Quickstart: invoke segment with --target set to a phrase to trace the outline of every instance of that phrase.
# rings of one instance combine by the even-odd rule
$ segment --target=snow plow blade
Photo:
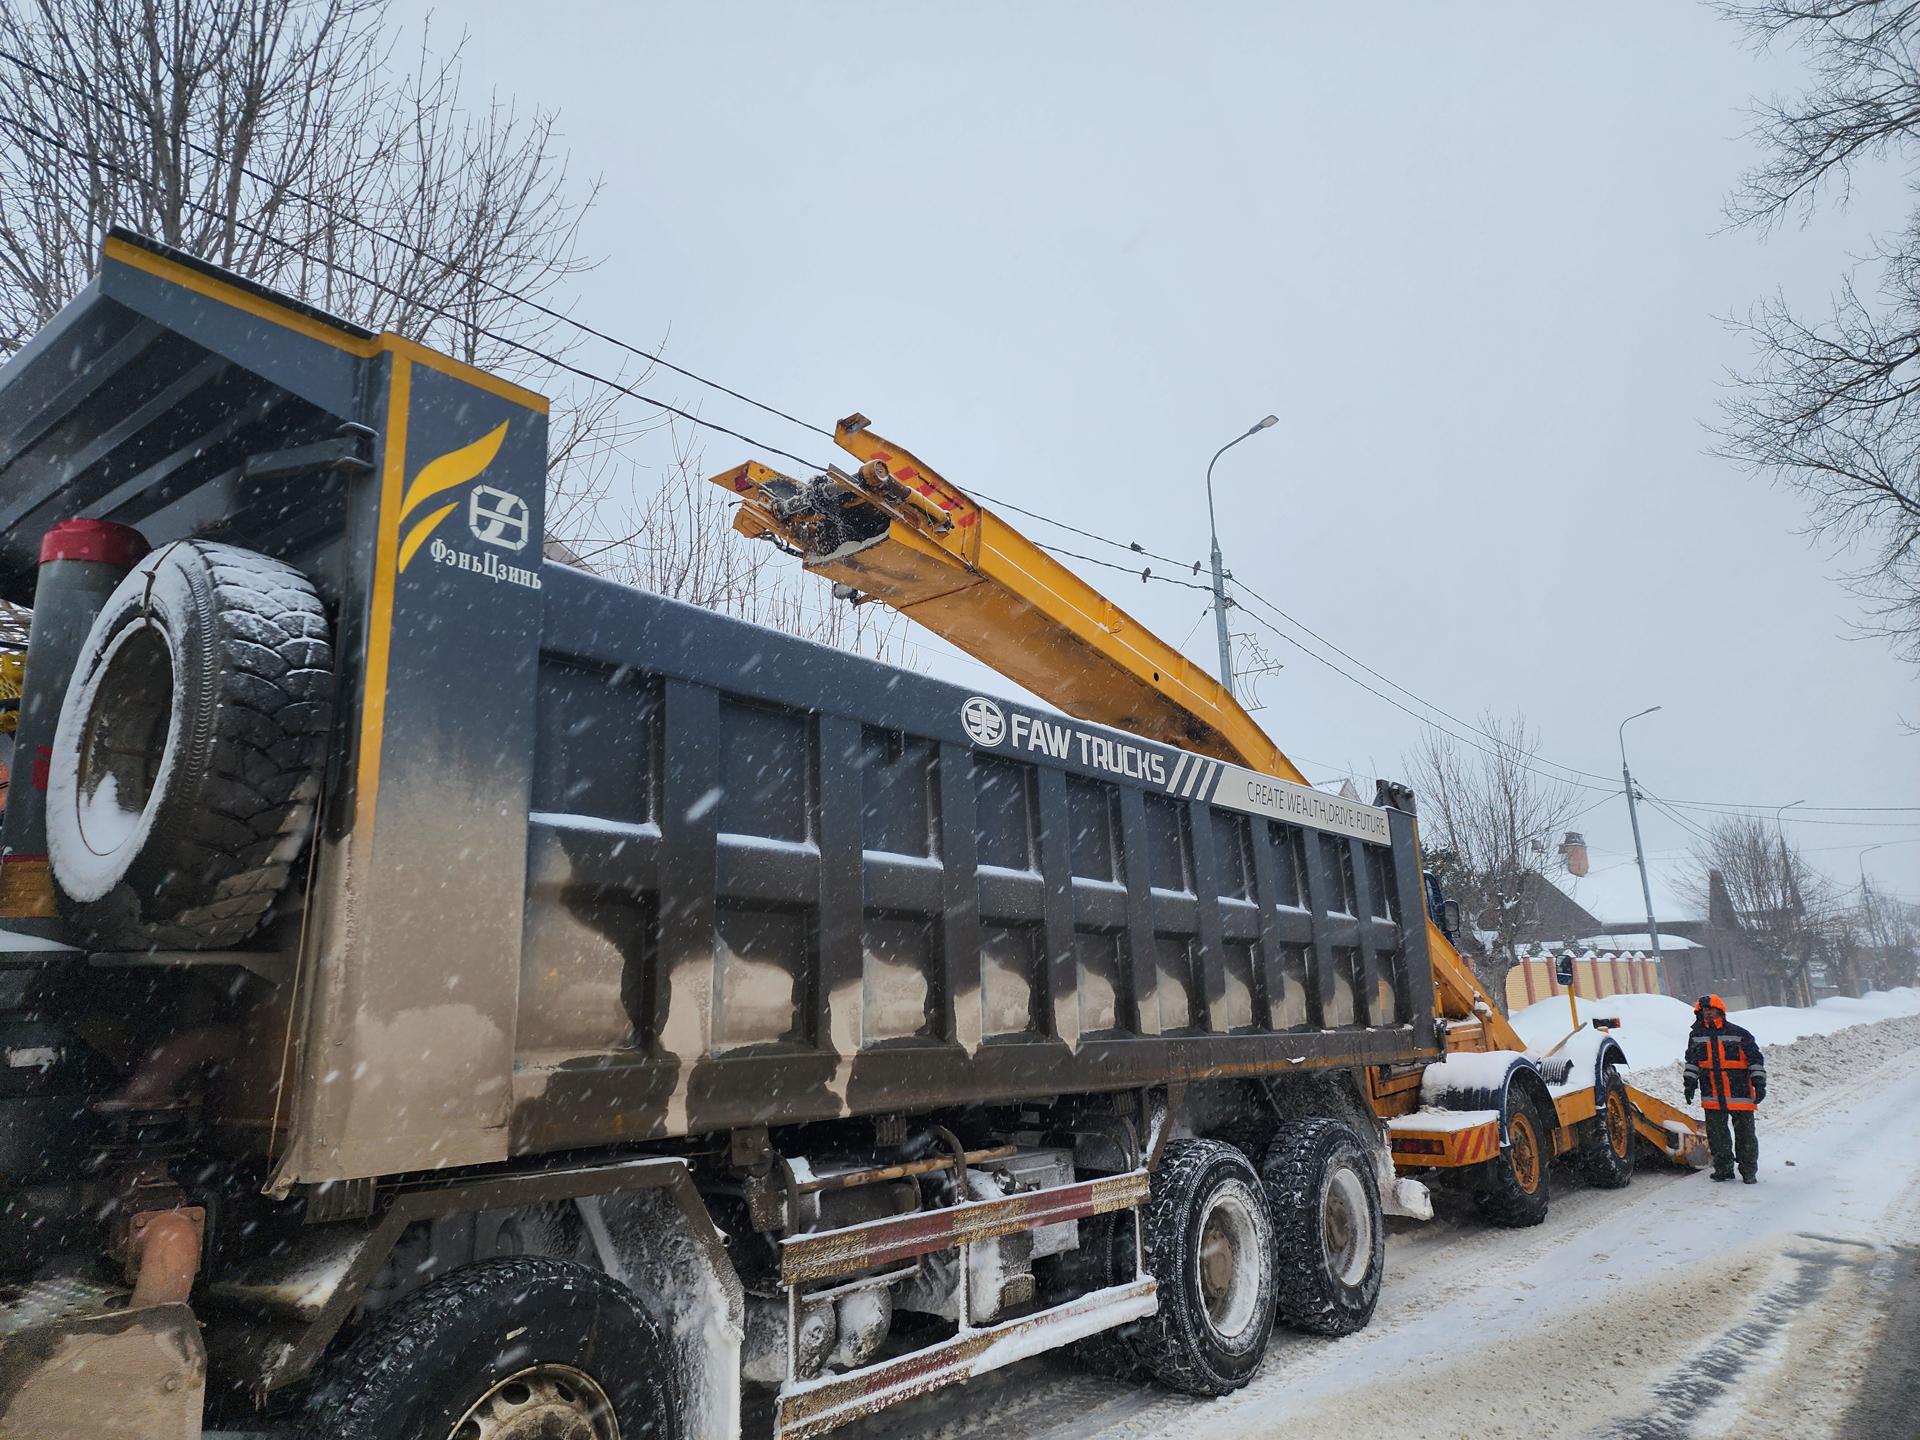
[[[1636,1132],[1658,1149],[1669,1162],[1683,1168],[1700,1169],[1706,1166],[1709,1157],[1702,1125],[1684,1111],[1652,1096],[1639,1088],[1628,1085],[1628,1096]]]

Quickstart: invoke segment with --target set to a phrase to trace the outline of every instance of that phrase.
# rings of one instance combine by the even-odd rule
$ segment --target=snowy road
[[[1278,1333],[1254,1383],[1224,1401],[1200,1402],[1089,1376],[1049,1357],[892,1411],[847,1436],[952,1440],[1019,1435],[1044,1440],[1138,1440],[1205,1433],[1209,1440],[1277,1435],[1299,1440],[1592,1436],[1599,1440],[1695,1440],[1756,1433],[1863,1440],[1920,1435],[1920,1368],[1911,1339],[1920,1282],[1920,1075],[1913,1058],[1863,1044],[1861,1073],[1762,1118],[1762,1185],[1747,1187],[1645,1167],[1627,1192],[1592,1191],[1559,1176],[1550,1220],[1530,1232],[1489,1232],[1455,1202],[1430,1226],[1394,1226],[1382,1303],[1369,1330],[1336,1342]]]

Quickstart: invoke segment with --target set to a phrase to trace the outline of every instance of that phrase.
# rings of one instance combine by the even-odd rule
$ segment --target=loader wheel
[[[236,945],[264,920],[308,834],[330,720],[332,652],[323,605],[305,576],[265,556],[221,544],[193,541],[170,546],[143,559],[109,597],[85,641],[56,726],[49,766],[46,822],[51,870],[63,913],[89,945],[110,950],[197,949]]]
[[[1381,1291],[1385,1246],[1384,1220],[1374,1163],[1359,1135],[1342,1122],[1321,1117],[1281,1129],[1260,1166],[1273,1224],[1277,1319],[1295,1329],[1328,1336],[1348,1335],[1366,1326],[1374,1311]]]
[[[1522,1228],[1543,1223],[1549,1210],[1549,1173],[1552,1143],[1550,1130],[1532,1104],[1515,1096],[1507,1123],[1507,1144],[1498,1158],[1481,1168],[1481,1177],[1473,1197],[1483,1216],[1497,1226]]]
[[[1595,1118],[1581,1127],[1577,1166],[1588,1183],[1599,1188],[1623,1188],[1630,1184],[1634,1173],[1634,1135],[1626,1085],[1614,1068],[1608,1065],[1598,1090]]]
[[[1201,1396],[1221,1396],[1245,1385],[1259,1365],[1275,1319],[1271,1224],[1261,1180],[1244,1153],[1219,1141],[1194,1139],[1169,1142],[1143,1211],[1145,1264],[1158,1283],[1159,1311],[1130,1330],[1132,1347],[1146,1372],[1170,1389]]]
[[[431,1283],[381,1314],[333,1363],[307,1400],[297,1440],[667,1440],[680,1436],[669,1390],[671,1358],[667,1346],[630,1291],[600,1271],[555,1259],[520,1257],[478,1262]]]

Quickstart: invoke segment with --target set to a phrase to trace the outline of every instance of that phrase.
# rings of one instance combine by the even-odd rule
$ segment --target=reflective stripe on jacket
[[[1752,1112],[1759,1104],[1753,1088],[1756,1081],[1763,1089],[1767,1081],[1762,1050],[1749,1031],[1728,1021],[1711,1029],[1697,1022],[1689,1036],[1684,1075],[1698,1086],[1702,1108]]]

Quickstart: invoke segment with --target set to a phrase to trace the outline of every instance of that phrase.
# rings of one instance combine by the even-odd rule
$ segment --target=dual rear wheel
[[[1120,1337],[1141,1369],[1169,1388],[1197,1395],[1223,1395],[1247,1383],[1258,1366],[1276,1320],[1312,1334],[1343,1335],[1365,1326],[1378,1300],[1384,1257],[1384,1225],[1375,1171],[1366,1146],[1348,1126],[1318,1118],[1285,1127],[1272,1142],[1258,1170],[1240,1149],[1217,1140],[1172,1141],[1154,1177],[1149,1199],[1141,1214],[1143,1259],[1159,1285],[1159,1311]]]

